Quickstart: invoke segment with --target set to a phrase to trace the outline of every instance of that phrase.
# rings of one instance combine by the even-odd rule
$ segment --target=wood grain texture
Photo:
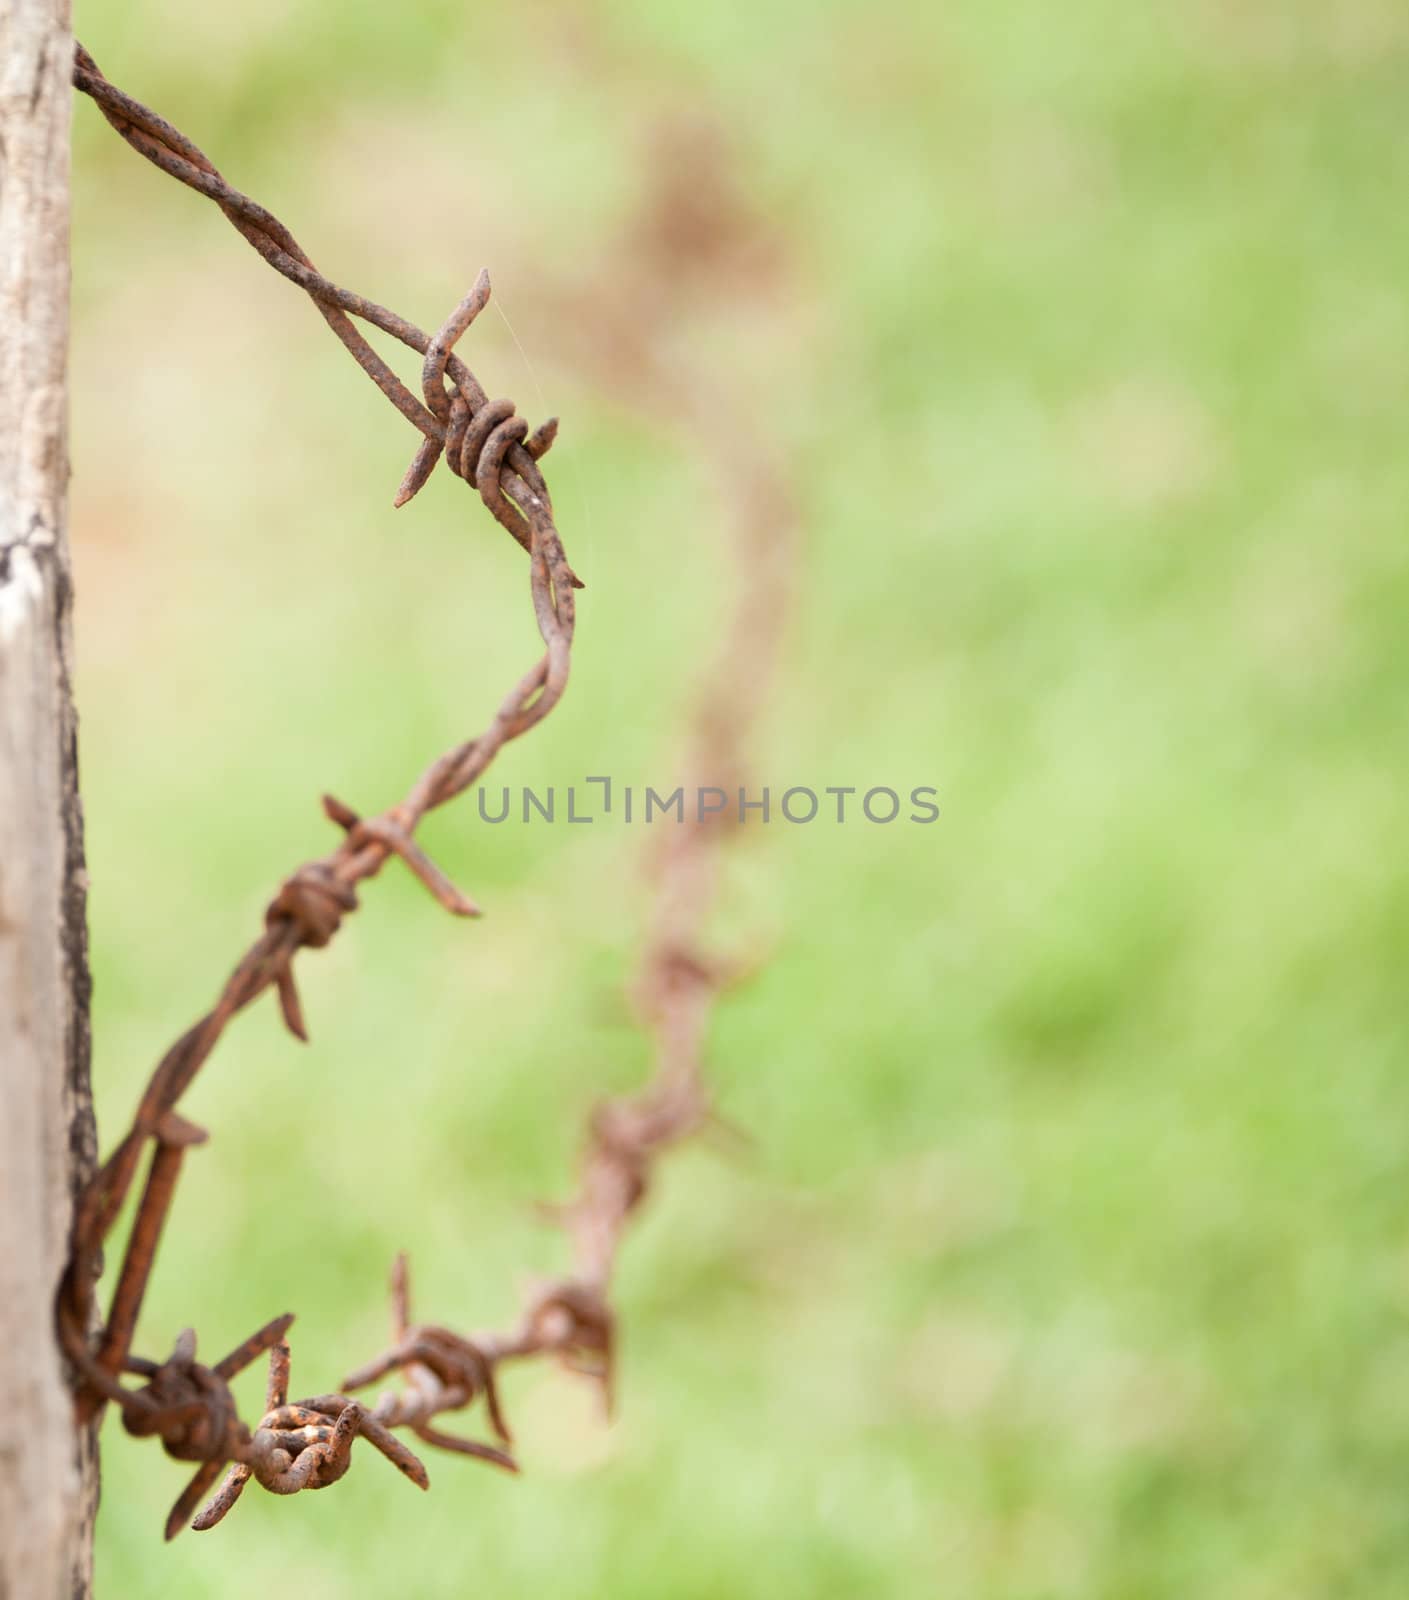
[[[93,1167],[95,1141],[88,1082],[89,1032],[82,817],[77,784],[76,725],[71,692],[71,586],[66,527],[69,160],[71,38],[67,0],[0,0],[0,1097],[0,1469],[0,1600],[84,1596],[91,1592],[91,1528],[96,1495],[96,1456],[92,1431],[75,1429],[70,1395],[53,1334],[53,1296],[63,1268],[74,1192]]]

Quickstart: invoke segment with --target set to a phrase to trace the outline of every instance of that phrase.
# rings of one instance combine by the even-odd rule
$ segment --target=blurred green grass
[[[686,442],[562,350],[561,294],[610,253],[642,195],[659,120],[682,108],[725,131],[742,193],[786,257],[781,301],[731,281],[672,333],[788,465],[808,543],[782,677],[758,745],[761,782],[939,784],[938,826],[768,828],[745,853],[742,903],[779,945],[769,969],[720,1013],[712,1051],[723,1108],[757,1140],[742,1164],[695,1149],[676,1158],[622,1263],[622,1415],[609,1431],[564,1378],[517,1374],[509,1393],[528,1471],[520,1482],[440,1459],[424,1499],[367,1456],[335,1493],[285,1502],[252,1492],[218,1534],[159,1543],[182,1472],[108,1424],[98,1592],[223,1597],[296,1583],[301,1595],[806,1596],[956,1594],[1011,1600],[1398,1596],[1409,1568],[1409,1524],[1397,1478],[1409,1436],[1405,775],[1409,235],[1397,206],[1409,176],[1409,21],[1389,2],[1194,4],[1163,18],[1117,3],[647,6],[305,3],[209,12],[144,0],[84,9],[79,32],[111,77],[185,128],[337,278],[433,324],[486,263],[510,318],[477,325],[473,361],[491,389],[564,416],[553,481],[568,549],[587,582],[571,693],[545,729],[505,755],[496,783],[669,777],[690,670],[726,604],[717,499]],[[384,805],[435,750],[484,718],[534,649],[518,553],[446,477],[395,516],[389,499],[414,441],[293,291],[265,271],[214,211],[140,162],[81,104],[75,147],[74,515],[102,1142],[111,1144],[159,1051],[210,999],[281,873],[327,846],[318,793]],[[490,909],[481,926],[452,928],[407,877],[388,871],[336,947],[306,965],[312,1049],[295,1049],[265,1007],[241,1021],[187,1101],[215,1138],[191,1163],[140,1332],[152,1352],[193,1321],[208,1355],[294,1308],[295,1388],[322,1389],[383,1341],[385,1266],[409,1244],[422,1315],[473,1327],[509,1317],[523,1276],[561,1259],[529,1203],[566,1185],[585,1108],[648,1066],[618,998],[641,930],[637,830],[483,828],[461,811],[434,820],[432,849]]]

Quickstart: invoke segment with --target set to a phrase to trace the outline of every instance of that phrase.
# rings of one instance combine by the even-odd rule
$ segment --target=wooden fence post
[[[88,1076],[89,1041],[84,858],[72,694],[71,587],[67,535],[67,363],[69,274],[69,141],[72,45],[68,0],[0,0],[0,1600],[71,1600],[91,1592],[91,1537],[97,1478],[93,1432],[77,1429],[53,1330],[53,1297],[63,1267],[74,1192],[92,1170],[95,1144]]]

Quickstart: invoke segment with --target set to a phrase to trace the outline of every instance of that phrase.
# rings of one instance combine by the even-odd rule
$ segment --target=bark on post
[[[75,719],[71,693],[70,571],[66,538],[69,159],[71,40],[68,0],[0,0],[0,1600],[55,1600],[90,1594],[96,1455],[91,1430],[78,1430],[53,1330],[53,1301],[66,1250],[73,1194],[91,1169],[95,1145],[88,1082],[89,1035],[82,822],[77,785]]]

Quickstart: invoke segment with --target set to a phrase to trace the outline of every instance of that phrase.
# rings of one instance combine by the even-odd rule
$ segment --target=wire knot
[[[415,1485],[425,1490],[430,1482],[422,1462],[356,1400],[344,1394],[329,1394],[289,1403],[290,1349],[283,1336],[288,1320],[270,1326],[279,1335],[271,1345],[267,1331],[258,1337],[271,1352],[265,1412],[253,1435],[242,1429],[238,1446],[226,1454],[233,1461],[219,1490],[191,1525],[203,1532],[219,1523],[238,1500],[251,1476],[270,1493],[285,1495],[324,1488],[341,1479],[349,1468],[353,1441],[363,1436]],[[194,1505],[189,1490],[176,1510]]]
[[[298,930],[300,944],[320,948],[327,945],[337,932],[344,915],[358,905],[355,890],[323,862],[314,862],[302,867],[284,882],[266,912],[266,926],[271,928],[281,922],[292,925]]]
[[[398,507],[408,502],[425,483],[443,451],[451,472],[476,488],[488,509],[525,550],[532,552],[532,533],[522,510],[505,494],[505,475],[511,475],[519,498],[526,494],[546,510],[550,503],[546,484],[536,464],[556,439],[558,421],[553,417],[530,434],[529,426],[509,399],[489,400],[469,369],[453,353],[454,346],[490,300],[490,280],[486,270],[427,346],[422,372],[424,401],[436,424],[435,432],[428,431],[400,486],[395,502]]]
[[[134,1436],[158,1435],[167,1454],[177,1460],[202,1462],[227,1459],[246,1436],[225,1377],[195,1360],[195,1333],[188,1328],[180,1335],[171,1356],[160,1366],[129,1360],[129,1367],[143,1371],[149,1380],[123,1407],[123,1426]]]
[[[431,1425],[438,1413],[463,1409],[483,1395],[491,1427],[505,1446],[513,1441],[500,1404],[495,1377],[496,1354],[440,1325],[409,1325],[409,1270],[404,1253],[394,1263],[391,1280],[394,1325],[398,1341],[392,1348],[343,1379],[346,1391],[362,1388],[394,1371],[400,1371],[407,1388],[382,1395],[373,1414],[376,1421],[387,1426],[409,1426],[423,1441],[440,1448],[486,1460],[514,1473],[518,1465],[507,1451],[486,1443],[442,1432]]]
[[[615,1337],[615,1317],[602,1291],[580,1280],[563,1279],[549,1283],[538,1290],[525,1310],[524,1327],[536,1347],[557,1350],[562,1365],[568,1370],[600,1383],[605,1410],[610,1414],[613,1401],[613,1372]]]

